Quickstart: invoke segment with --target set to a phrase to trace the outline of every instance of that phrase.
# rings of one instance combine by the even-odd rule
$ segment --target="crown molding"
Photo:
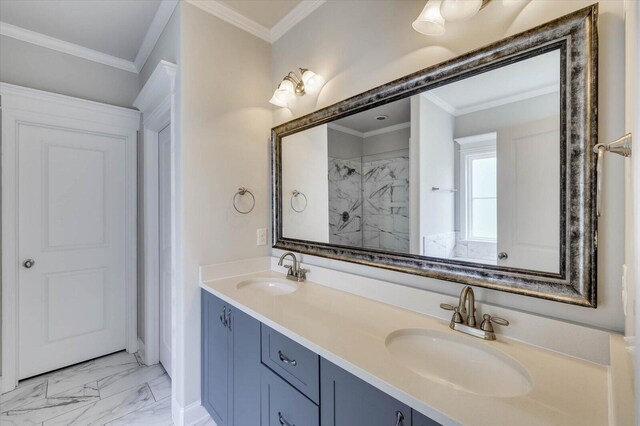
[[[157,108],[163,101],[167,97],[174,93],[175,85],[175,79],[177,71],[177,67],[175,64],[161,60],[134,101],[132,105],[145,114],[148,114]]]
[[[271,43],[271,37],[270,30],[266,27],[250,19],[220,2],[216,0],[186,0],[187,2],[200,9],[211,14],[249,33],[270,43]]]
[[[362,132],[334,123],[328,123],[329,128],[337,131],[359,137],[364,139],[365,138],[382,134],[388,133],[407,128],[410,128],[411,124],[410,122],[406,122],[397,124],[366,132]]]
[[[179,2],[178,0],[163,0],[160,4],[152,22],[149,27],[146,34],[133,62],[138,72],[141,71],[159,39]]]
[[[363,138],[364,138],[364,133],[344,126],[334,123],[328,123],[328,128],[347,134],[358,137]]]
[[[432,92],[426,92],[421,95],[450,114],[457,117],[463,115],[492,108],[532,98],[552,93],[559,92],[559,84],[553,84],[507,96],[457,108],[453,106],[439,96]]]
[[[48,36],[13,25],[4,22],[0,22],[0,35],[12,38],[54,50],[67,54],[130,72],[137,73],[138,70],[133,62],[78,45]]]
[[[298,23],[304,19],[327,1],[325,0],[303,0],[293,9],[270,29],[270,42],[273,43],[280,38]]]
[[[303,0],[277,23],[270,29],[241,14],[218,0],[186,0],[186,2],[191,4],[206,12],[207,12],[267,42],[273,43],[281,37],[298,23],[308,16],[319,7],[327,1],[325,0]]]
[[[367,132],[363,133],[363,137],[365,138],[382,134],[388,133],[407,128],[410,128],[411,124],[410,122],[404,122],[406,123],[401,123],[374,130]]]

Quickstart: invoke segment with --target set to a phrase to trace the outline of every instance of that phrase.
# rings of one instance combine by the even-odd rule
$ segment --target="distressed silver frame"
[[[540,26],[447,61],[422,70],[278,126],[272,129],[273,247],[318,256],[434,278],[594,308],[597,304],[596,291],[596,261],[597,225],[595,195],[595,156],[592,149],[597,142],[597,66],[598,42],[597,31],[598,5],[595,4]],[[404,254],[286,238],[282,234],[282,138],[291,134],[487,71],[556,49],[561,52],[561,110],[561,192],[560,273],[550,273],[443,259],[410,254]]]

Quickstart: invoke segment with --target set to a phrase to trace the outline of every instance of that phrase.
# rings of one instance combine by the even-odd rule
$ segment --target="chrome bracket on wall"
[[[632,136],[630,132],[616,140],[607,144],[600,143],[594,146],[593,150],[597,155],[597,216],[600,217],[602,212],[602,182],[604,162],[604,156],[605,152],[611,152],[616,153],[624,157],[631,157],[631,148]]]

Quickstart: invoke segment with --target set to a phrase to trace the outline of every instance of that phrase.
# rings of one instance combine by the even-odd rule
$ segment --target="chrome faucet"
[[[473,290],[470,286],[465,286],[461,292],[459,299],[459,303],[457,307],[447,304],[439,304],[442,309],[453,311],[453,315],[450,324],[451,329],[486,340],[495,340],[496,338],[493,327],[493,323],[505,326],[509,325],[508,321],[502,318],[492,316],[488,314],[483,314],[483,321],[478,328],[475,316],[475,296]]]
[[[279,266],[283,266],[283,262],[286,257],[290,256],[292,260],[292,265],[284,265],[288,269],[287,274],[287,279],[295,281],[302,282],[306,280],[306,274],[308,270],[299,267],[299,263],[294,253],[290,252],[285,252],[280,258],[278,264]]]

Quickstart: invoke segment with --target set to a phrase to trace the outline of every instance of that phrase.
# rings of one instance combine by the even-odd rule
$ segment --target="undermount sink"
[[[471,337],[464,337],[432,330],[420,329],[401,329],[393,332],[387,336],[385,343],[389,352],[410,370],[423,377],[455,389],[480,395],[498,397],[513,397],[527,394],[533,387],[532,381],[526,369],[511,357],[485,343],[473,341]]]
[[[283,280],[275,278],[254,278],[238,283],[236,287],[239,289],[247,289],[256,290],[271,295],[276,296],[288,294],[292,293],[298,289],[298,286],[296,282]]]

